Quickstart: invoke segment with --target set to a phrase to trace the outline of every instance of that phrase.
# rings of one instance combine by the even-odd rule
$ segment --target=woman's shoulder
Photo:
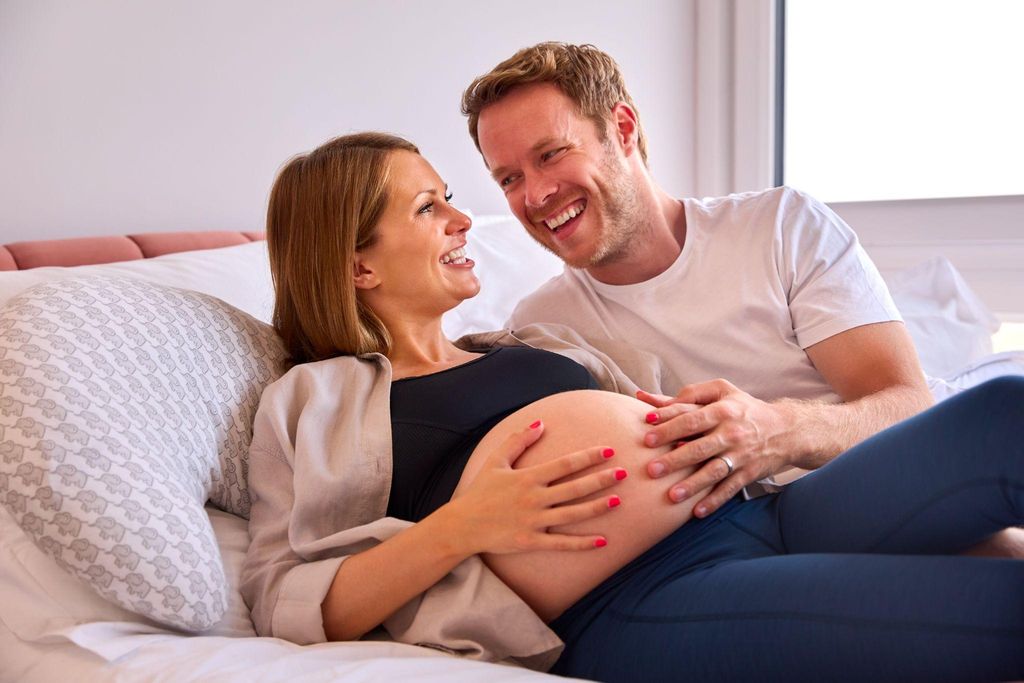
[[[296,364],[277,379],[264,388],[261,403],[285,402],[289,403],[308,398],[319,393],[317,389],[329,388],[332,393],[345,389],[351,391],[363,387],[368,388],[390,373],[390,365],[383,355],[374,353],[357,356],[340,356],[319,361]]]

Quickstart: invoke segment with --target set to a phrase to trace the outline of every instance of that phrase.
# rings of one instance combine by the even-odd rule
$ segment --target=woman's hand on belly
[[[505,418],[481,440],[466,466],[454,499],[466,492],[500,444],[519,432],[525,422],[542,416],[546,429],[545,438],[509,461],[522,470],[559,460],[564,454],[595,442],[608,444],[616,450],[614,459],[597,461],[592,470],[582,470],[574,476],[582,480],[596,472],[611,472],[616,468],[627,468],[631,474],[612,491],[593,493],[595,503],[607,504],[608,493],[616,493],[622,501],[613,514],[549,528],[551,534],[601,535],[608,543],[600,552],[587,553],[540,550],[500,554],[484,553],[484,560],[494,572],[546,621],[555,617],[594,587],[690,518],[693,501],[675,504],[667,496],[669,481],[647,477],[645,466],[654,457],[665,454],[671,447],[648,448],[641,443],[648,428],[645,418],[651,407],[635,398],[602,391],[583,390],[556,394],[533,403]]]
[[[612,449],[601,446],[586,448],[540,463],[516,468],[517,461],[543,436],[544,424],[538,421],[529,427],[509,434],[493,451],[476,460],[474,475],[470,481],[464,476],[445,512],[457,522],[456,536],[468,544],[463,550],[471,554],[484,553],[495,554],[549,550],[571,551],[592,549],[606,544],[604,537],[596,533],[559,533],[552,530],[597,518],[616,508],[620,500],[610,492],[627,474],[622,468],[604,468],[577,477],[582,472],[607,461],[614,453]]]

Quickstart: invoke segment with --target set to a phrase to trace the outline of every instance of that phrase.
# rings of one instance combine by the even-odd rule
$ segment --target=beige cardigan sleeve
[[[254,438],[249,460],[250,495],[252,500],[249,526],[251,539],[250,549],[243,568],[241,591],[250,608],[253,622],[258,634],[278,637],[300,644],[323,642],[326,638],[322,625],[321,604],[343,559],[339,556],[310,562],[298,555],[290,545],[289,529],[295,504],[292,468],[275,446]]]
[[[305,644],[325,641],[320,606],[343,560],[395,535],[411,523],[385,517],[391,473],[390,367],[382,356],[368,358],[340,358],[297,367],[265,390],[255,421],[249,472],[251,545],[243,567],[241,588],[258,633]],[[544,671],[556,661],[563,644],[535,613],[476,557],[470,557],[428,590],[385,620],[383,627],[394,641],[433,647],[483,661],[509,660]]]

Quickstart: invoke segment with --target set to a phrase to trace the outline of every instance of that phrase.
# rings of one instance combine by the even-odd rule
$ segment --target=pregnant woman
[[[691,505],[670,504],[664,480],[648,479],[643,466],[661,451],[640,445],[650,406],[632,397],[636,387],[616,366],[565,329],[535,327],[469,336],[453,344],[442,333],[441,315],[480,290],[466,246],[471,221],[451,205],[445,184],[412,144],[387,134],[365,133],[335,139],[284,166],[271,193],[267,233],[277,298],[274,323],[291,355],[292,369],[265,391],[257,414],[250,460],[251,542],[241,585],[259,633],[305,642],[358,639],[382,626],[396,640],[439,647],[487,659],[513,658],[535,667],[598,680],[1005,680],[1024,677],[1024,562],[954,555],[1024,518],[1024,380],[995,380],[883,432],[775,495],[732,501],[707,519],[692,519]]]

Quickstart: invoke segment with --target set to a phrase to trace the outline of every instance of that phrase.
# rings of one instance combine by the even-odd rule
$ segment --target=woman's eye
[[[428,202],[421,207],[417,212],[421,214],[431,212],[433,208],[434,202]]]
[[[445,199],[446,203],[450,203],[453,198],[453,193],[449,192],[446,192],[445,197]]]

